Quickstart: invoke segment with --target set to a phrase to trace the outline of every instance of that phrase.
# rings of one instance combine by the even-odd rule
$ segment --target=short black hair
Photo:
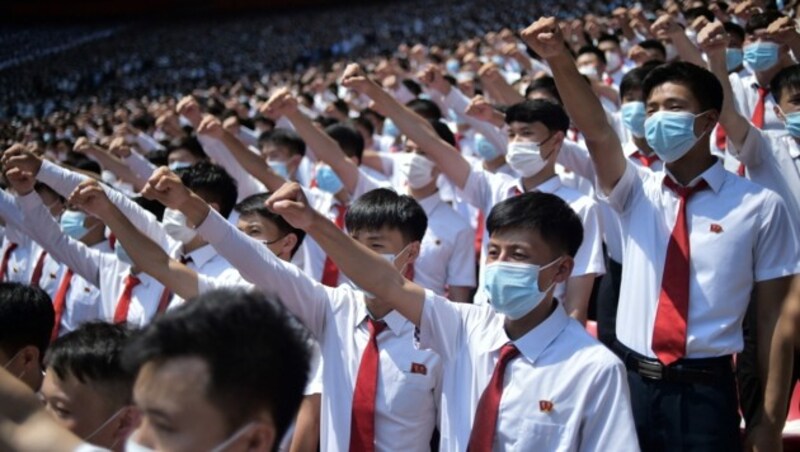
[[[58,338],[50,347],[45,357],[45,365],[53,370],[62,381],[70,375],[84,384],[96,386],[107,399],[114,401],[116,405],[127,405],[132,403],[132,392],[134,375],[123,367],[121,361],[122,350],[131,336],[130,330],[123,325],[117,325],[98,321],[81,324],[77,329]]]
[[[607,42],[608,41],[613,42],[618,45],[622,44],[621,43],[620,40],[616,35],[612,34],[604,34],[599,37],[597,41],[598,45],[603,42]]]
[[[561,198],[551,194],[540,192],[531,192],[509,198],[495,205],[492,209],[486,221],[487,229],[490,235],[514,229],[524,229],[536,231],[541,235],[542,239],[558,251],[574,258],[583,241],[583,228],[581,220],[572,208]]]
[[[163,214],[166,206],[155,200],[148,199],[143,196],[137,196],[130,199],[145,210],[153,214],[159,222],[163,219]]]
[[[779,103],[782,96],[787,89],[800,90],[800,64],[796,64],[785,68],[780,71],[775,75],[770,84],[770,90]]]
[[[422,241],[427,227],[428,220],[424,210],[414,199],[406,195],[400,195],[391,189],[379,188],[366,193],[356,200],[347,211],[345,218],[346,229],[352,233],[362,231],[375,231],[386,227],[400,231],[407,243]]]
[[[580,48],[577,53],[576,58],[584,54],[592,54],[596,55],[603,64],[607,64],[605,53],[595,46],[588,45]]]
[[[197,138],[190,136],[177,140],[167,148],[167,157],[174,152],[181,149],[187,150],[191,155],[199,159],[203,159],[204,160],[208,158]]]
[[[242,289],[222,289],[203,294],[157,318],[130,342],[123,352],[123,364],[130,372],[136,372],[148,362],[162,363],[175,358],[196,357],[207,364],[211,380],[206,388],[208,400],[226,417],[228,431],[232,432],[253,416],[265,409],[270,412],[276,426],[276,438],[281,438],[296,415],[308,379],[310,355],[308,333],[288,312],[278,300],[256,291],[246,291]]]
[[[730,22],[725,22],[723,25],[726,32],[732,35],[736,35],[743,42],[745,38],[745,30],[740,25]]]
[[[240,217],[255,214],[275,224],[282,235],[294,234],[297,238],[297,243],[290,253],[293,257],[297,251],[301,246],[305,236],[305,231],[292,226],[281,216],[266,208],[265,203],[272,194],[268,192],[250,195],[236,205],[234,209],[238,213]]]
[[[687,10],[683,12],[683,15],[686,20],[687,24],[691,24],[694,20],[701,16],[706,18],[709,22],[713,22],[716,19],[712,11],[706,7],[694,7]]]
[[[438,120],[442,118],[442,114],[441,110],[437,104],[430,100],[417,98],[410,101],[406,104],[407,107],[427,120]]]
[[[454,147],[456,146],[456,141],[455,136],[450,129],[446,124],[439,120],[434,120],[429,122],[441,139],[449,144]]]
[[[655,50],[659,52],[663,57],[662,61],[666,61],[666,49],[664,45],[660,41],[653,39],[648,39],[638,43],[637,45],[646,50]]]
[[[404,87],[415,96],[419,96],[422,92],[422,87],[418,83],[413,80],[409,79],[403,79],[401,82]]]
[[[363,153],[365,144],[362,136],[353,126],[342,124],[334,124],[325,128],[325,132],[338,143],[339,146],[345,154],[349,157],[355,156],[360,163]]]
[[[281,147],[285,147],[292,155],[297,155],[304,156],[306,151],[306,147],[305,143],[295,131],[282,128],[276,128],[271,131],[263,133],[259,138],[259,142],[261,145],[270,144]]]
[[[559,93],[553,77],[549,76],[542,76],[533,80],[526,89],[526,94],[525,92],[526,99],[532,92],[539,91],[545,91],[551,96],[557,99],[558,103],[563,105],[563,102]]]
[[[766,10],[764,12],[753,14],[748,20],[745,26],[745,30],[746,34],[752,34],[759,30],[768,28],[771,23],[785,16],[781,13],[775,10]]]
[[[221,215],[227,218],[235,206],[238,196],[238,192],[236,182],[222,167],[207,161],[200,161],[182,171],[181,176],[181,180],[186,187],[195,192],[207,202],[211,203],[214,202],[219,205]]]
[[[368,135],[374,135],[374,127],[373,123],[362,114],[355,118],[351,118],[347,123],[348,125],[352,125],[353,127],[360,126],[366,129]]]
[[[559,131],[566,132],[569,128],[570,120],[563,108],[559,105],[550,101],[542,99],[535,99],[533,100],[527,100],[510,106],[506,111],[505,122],[510,125],[513,122],[531,123],[540,122],[544,124],[550,131]]]
[[[624,75],[621,81],[619,90],[621,98],[624,98],[629,92],[642,89],[643,82],[647,75],[656,67],[663,63],[655,61],[651,61],[639,67],[632,69]]]
[[[674,62],[661,65],[653,69],[644,80],[642,88],[645,102],[649,99],[651,92],[656,88],[666,83],[674,83],[687,87],[700,105],[701,111],[712,110],[721,111],[723,100],[723,91],[720,83],[716,77],[709,71],[691,63],[683,62]]]
[[[55,321],[55,315],[51,299],[45,291],[37,287],[10,282],[0,283],[0,347],[7,355],[12,356],[27,346],[35,346],[39,351],[42,360],[49,344]]]

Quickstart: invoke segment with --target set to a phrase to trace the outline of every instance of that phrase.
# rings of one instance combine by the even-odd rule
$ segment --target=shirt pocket
[[[407,372],[398,372],[391,380],[391,385],[387,390],[387,405],[391,412],[403,415],[414,417],[419,416],[420,413],[433,408],[433,395],[434,385],[433,378],[429,375],[424,375]]]
[[[564,425],[549,423],[538,421],[526,420],[521,426],[517,442],[513,446],[512,450],[516,452],[539,451],[545,452],[554,451],[570,451],[575,449],[569,445],[569,440],[566,436],[567,429]]]
[[[93,287],[88,286],[75,286],[70,292],[70,298],[71,304],[69,307],[70,312],[68,316],[71,320],[71,324],[75,327],[84,322],[95,320],[99,320],[99,305],[100,301],[99,296],[99,290]]]

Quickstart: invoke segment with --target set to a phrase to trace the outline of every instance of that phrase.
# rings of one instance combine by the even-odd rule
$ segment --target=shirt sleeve
[[[578,250],[574,259],[575,264],[571,276],[574,277],[590,274],[601,274],[605,273],[605,269],[602,246],[602,237],[597,205],[594,201],[588,200],[589,204],[578,213],[581,217],[583,228],[583,240]]]
[[[62,263],[96,287],[100,287],[99,263],[100,251],[91,248],[79,241],[75,240],[63,233],[57,224],[37,193],[33,191],[28,194],[19,198],[19,204],[24,214],[24,226],[33,239],[39,243],[56,261]]]
[[[43,159],[41,167],[37,175],[38,180],[51,188],[64,198],[68,198],[77,187],[84,181],[89,179],[87,176],[68,170],[56,164]]]
[[[125,162],[136,177],[141,182],[146,182],[151,176],[153,172],[158,168],[154,165],[141,154],[137,152],[131,152],[130,156],[124,159]]]
[[[389,183],[381,182],[367,174],[367,173],[360,168],[357,169],[359,174],[357,183],[353,193],[351,195],[354,200],[359,198],[368,192],[380,188],[388,188],[393,189]]]
[[[135,140],[137,144],[143,151],[148,152],[159,150],[164,150],[164,148],[156,139],[144,132],[140,132],[135,136]]]
[[[624,366],[618,359],[612,364],[607,364],[602,367],[595,376],[592,386],[598,392],[589,399],[593,402],[587,408],[581,427],[580,451],[630,450],[633,444],[637,444],[637,438],[633,418],[627,376]]]
[[[507,135],[499,128],[487,122],[476,119],[465,114],[470,100],[465,94],[456,87],[452,87],[448,95],[443,98],[443,103],[462,118],[479,133],[485,137],[493,146],[501,152],[505,153],[508,143]]]
[[[782,198],[773,192],[769,192],[768,201],[761,203],[759,227],[754,253],[755,258],[754,267],[754,280],[759,282],[800,273],[800,264],[797,257],[800,253],[798,246],[800,242],[796,224],[790,220],[790,216]]]
[[[769,152],[771,147],[770,141],[764,133],[753,126],[752,124],[748,123],[749,128],[744,142],[740,148],[737,148],[733,142],[729,138],[727,142],[727,152],[737,160],[749,168],[754,168],[762,164],[764,152]]]
[[[474,230],[470,227],[459,217],[464,226],[457,231],[454,244],[453,252],[448,263],[446,283],[450,286],[476,287],[475,265]]]
[[[255,131],[248,128],[240,125],[239,130],[237,137],[248,146],[257,146],[258,142],[258,135]]]
[[[0,217],[2,217],[6,224],[14,227],[19,230],[22,229],[23,219],[15,197],[5,190],[0,190]]]
[[[557,157],[557,162],[569,170],[582,177],[590,181],[595,180],[595,174],[594,167],[587,149],[579,144],[565,140]]]
[[[276,257],[265,245],[247,236],[227,221],[217,212],[212,210],[206,219],[197,229],[198,233],[212,245],[223,258],[240,271],[242,277],[263,291],[277,295],[285,306],[307,326],[317,339],[321,337],[326,317],[332,298],[325,286],[313,280],[291,263],[285,262]]]
[[[486,172],[480,169],[472,168],[464,187],[456,190],[460,198],[478,209],[486,210],[487,215],[492,206],[492,187],[490,183],[490,178],[495,175]]]
[[[643,195],[643,183],[634,164],[628,159],[626,159],[626,168],[624,174],[610,193],[606,194],[599,185],[599,182],[596,187],[596,196],[602,201],[606,202],[615,210],[621,214],[626,213],[633,204],[635,197]]]
[[[227,171],[237,182],[238,200],[240,201],[254,194],[266,192],[266,188],[243,167],[228,150],[224,144],[218,140],[206,136],[200,135],[198,139],[207,155],[213,160]]]

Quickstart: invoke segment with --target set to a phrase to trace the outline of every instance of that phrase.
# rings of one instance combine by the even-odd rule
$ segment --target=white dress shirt
[[[569,204],[581,220],[583,227],[583,241],[574,259],[573,277],[594,274],[600,275],[605,272],[602,249],[602,238],[596,202],[575,190],[564,186],[557,175],[537,186],[532,190],[556,195]],[[472,170],[465,186],[460,192],[464,199],[482,210],[487,219],[493,206],[520,193],[526,192],[520,179],[501,174],[494,174],[479,170]],[[490,234],[484,232],[482,243],[481,269],[479,277],[479,287],[482,287],[483,273]],[[554,296],[562,299],[566,289],[566,283],[560,283],[555,287]],[[486,302],[485,297],[477,296],[475,301]],[[484,291],[478,291],[479,296]]]
[[[324,268],[327,255],[317,243],[310,237],[306,236],[297,254],[303,253],[302,268],[306,274],[316,281],[321,282],[324,274]],[[317,188],[303,189],[311,207],[334,223],[337,217],[340,208],[347,208],[339,202],[334,195],[323,191]],[[339,276],[339,283],[343,283],[346,279],[340,271]]]
[[[59,336],[75,330],[83,323],[101,318],[100,314],[101,296],[99,288],[94,285],[78,274],[73,274],[68,291],[66,295],[65,306],[61,319],[61,323],[59,329]],[[96,244],[90,247],[102,253],[112,253],[110,245],[106,239]],[[58,284],[59,288],[63,281],[63,274]]]
[[[213,210],[196,230],[239,270],[244,278],[262,290],[276,294],[287,308],[305,325],[319,342],[324,362],[323,374],[321,450],[348,451],[353,394],[361,357],[368,343],[367,312],[363,293],[348,286],[326,287],[309,278],[293,265],[279,259],[263,244],[247,236],[228,223]],[[428,350],[419,350],[414,347],[414,325],[393,310],[382,319],[387,323],[387,329],[377,337],[380,354],[375,413],[375,451],[429,451],[430,438],[436,424],[441,374],[441,361],[437,354]],[[200,276],[200,290],[207,290],[208,278]],[[419,369],[421,364],[425,372],[412,372],[412,368]]]
[[[752,118],[759,97],[758,92],[758,82],[755,75],[751,73],[743,76],[738,73],[730,73],[729,78],[735,99],[735,106],[738,112],[743,115],[749,120]],[[774,108],[777,104],[773,95],[768,92],[765,98],[764,121],[763,130],[783,130],[785,127],[783,123],[776,115]]]
[[[794,274],[800,270],[798,259],[798,237],[784,202],[778,195],[724,169],[719,160],[688,186],[704,178],[710,188],[695,193],[688,201],[686,209],[691,255],[686,358],[704,358],[728,355],[742,351],[742,320],[750,300],[754,283]],[[619,212],[625,239],[622,280],[617,318],[617,336],[622,343],[640,354],[655,358],[652,348],[652,338],[668,242],[678,214],[679,200],[676,194],[664,185],[664,177],[672,177],[666,171],[652,172],[641,170],[629,161],[624,175],[606,199]]]
[[[198,140],[206,154],[217,164],[226,170],[231,177],[237,182],[238,197],[237,202],[241,202],[244,199],[252,195],[262,193],[267,191],[263,184],[250,174],[236,159],[227,148],[224,143],[207,135],[198,135]]]
[[[440,451],[466,451],[479,400],[492,376],[503,345],[513,342],[520,352],[520,356],[510,361],[506,367],[493,451],[637,451],[638,445],[631,409],[626,371],[621,361],[605,347],[590,336],[578,322],[568,317],[562,306],[556,302],[553,311],[545,321],[515,341],[510,340],[504,329],[504,318],[489,307],[454,303],[427,290],[419,336],[419,348],[429,348],[439,353],[444,363],[440,427],[441,435]],[[540,408],[541,402],[552,402],[552,411]]]
[[[99,317],[95,320],[113,321],[116,307],[123,292],[126,278],[131,272],[131,266],[117,259],[115,254],[94,249],[64,234],[54,220],[36,192],[32,192],[17,199],[24,214],[24,223],[29,228],[31,236],[58,261],[62,263],[100,290],[100,307],[98,311]],[[153,317],[165,292],[164,287],[152,277],[143,272],[136,275],[142,282],[133,289],[127,320],[130,325],[140,327],[146,325]]]
[[[785,131],[761,131],[752,126],[748,132],[744,143],[741,149],[737,149],[733,143],[729,141],[728,148],[729,153],[747,167],[748,177],[754,182],[776,192],[783,197],[789,210],[794,224],[800,224],[800,147],[796,139],[789,135]]]
[[[421,244],[420,254],[414,263],[414,282],[443,296],[446,286],[476,287],[475,266],[474,229],[435,193],[428,197],[418,201],[428,217],[428,226]]]

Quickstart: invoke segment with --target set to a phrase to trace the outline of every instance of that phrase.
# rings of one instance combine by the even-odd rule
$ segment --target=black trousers
[[[718,383],[713,385],[676,383],[647,379],[629,370],[628,375],[634,418],[641,449],[646,452],[675,451],[712,451],[728,452],[741,450],[737,401],[736,384],[733,372],[726,376],[720,378]]]
[[[606,261],[606,273],[602,276],[598,291],[596,313],[598,333],[598,338],[606,347],[612,348],[616,338],[616,319],[620,289],[621,281],[622,265],[609,257]]]

